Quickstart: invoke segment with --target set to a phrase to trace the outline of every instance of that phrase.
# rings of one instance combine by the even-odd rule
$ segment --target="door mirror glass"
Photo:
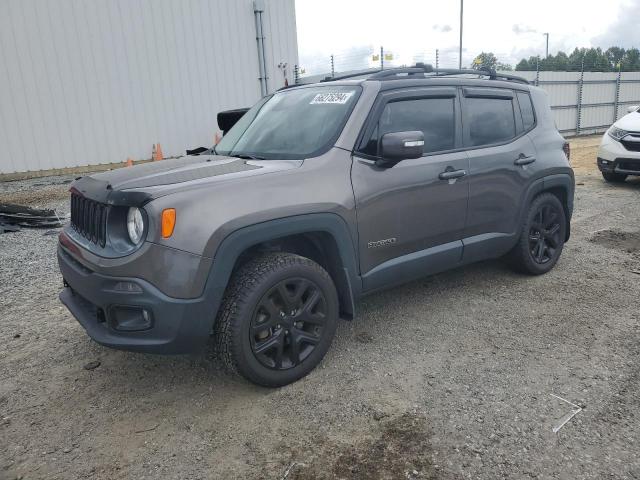
[[[380,147],[380,159],[378,163],[381,166],[389,167],[394,165],[403,160],[420,158],[423,154],[424,148],[424,134],[420,131],[407,131],[403,132],[396,132],[388,133],[382,136]]]
[[[627,107],[627,109],[628,113],[637,112],[640,107],[640,106],[636,105],[634,105]]]

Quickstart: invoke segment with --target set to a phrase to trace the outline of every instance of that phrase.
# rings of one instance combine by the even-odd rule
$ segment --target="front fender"
[[[294,216],[267,221],[241,228],[226,236],[221,242],[214,255],[212,265],[205,286],[203,295],[214,313],[218,311],[235,265],[241,254],[251,247],[261,243],[296,234],[316,232],[325,232],[332,236],[338,248],[343,270],[345,274],[345,282],[352,305],[361,294],[362,286],[357,267],[358,263],[357,252],[347,224],[339,215],[330,213],[315,213]]]

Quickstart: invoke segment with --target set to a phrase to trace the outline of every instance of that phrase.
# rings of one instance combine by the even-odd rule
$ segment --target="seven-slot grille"
[[[91,200],[76,194],[72,193],[71,198],[71,225],[77,232],[90,241],[103,247],[106,245],[106,230],[107,218],[109,209],[107,205]]]

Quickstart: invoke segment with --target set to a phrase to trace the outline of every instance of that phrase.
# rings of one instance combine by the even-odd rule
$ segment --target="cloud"
[[[527,25],[523,24],[513,24],[512,29],[513,33],[517,35],[529,33],[536,33],[537,31],[536,29]]]
[[[450,25],[446,24],[442,25],[438,24],[434,24],[436,25],[433,25],[433,30],[444,33],[452,31],[452,27]]]
[[[640,28],[637,21],[640,17],[640,0],[636,0],[630,3],[621,5],[617,18],[608,28],[606,32],[591,39],[592,45],[604,48],[615,46],[628,48],[633,47],[637,48],[640,44]]]

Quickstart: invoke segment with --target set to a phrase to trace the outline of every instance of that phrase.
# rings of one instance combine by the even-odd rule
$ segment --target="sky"
[[[335,70],[340,71],[378,65],[371,58],[384,46],[384,51],[393,55],[393,64],[412,64],[416,61],[435,64],[436,49],[439,49],[439,63],[441,67],[457,67],[459,36],[459,0],[296,0],[296,16],[300,64],[309,74],[330,71],[330,55],[334,54]],[[554,54],[561,50],[569,53],[576,47],[640,46],[640,0],[611,0],[596,2],[592,0],[464,0],[463,67],[469,66],[473,58],[482,51],[492,51],[501,62],[515,65],[522,57],[545,54],[545,32],[549,32],[549,52]]]

